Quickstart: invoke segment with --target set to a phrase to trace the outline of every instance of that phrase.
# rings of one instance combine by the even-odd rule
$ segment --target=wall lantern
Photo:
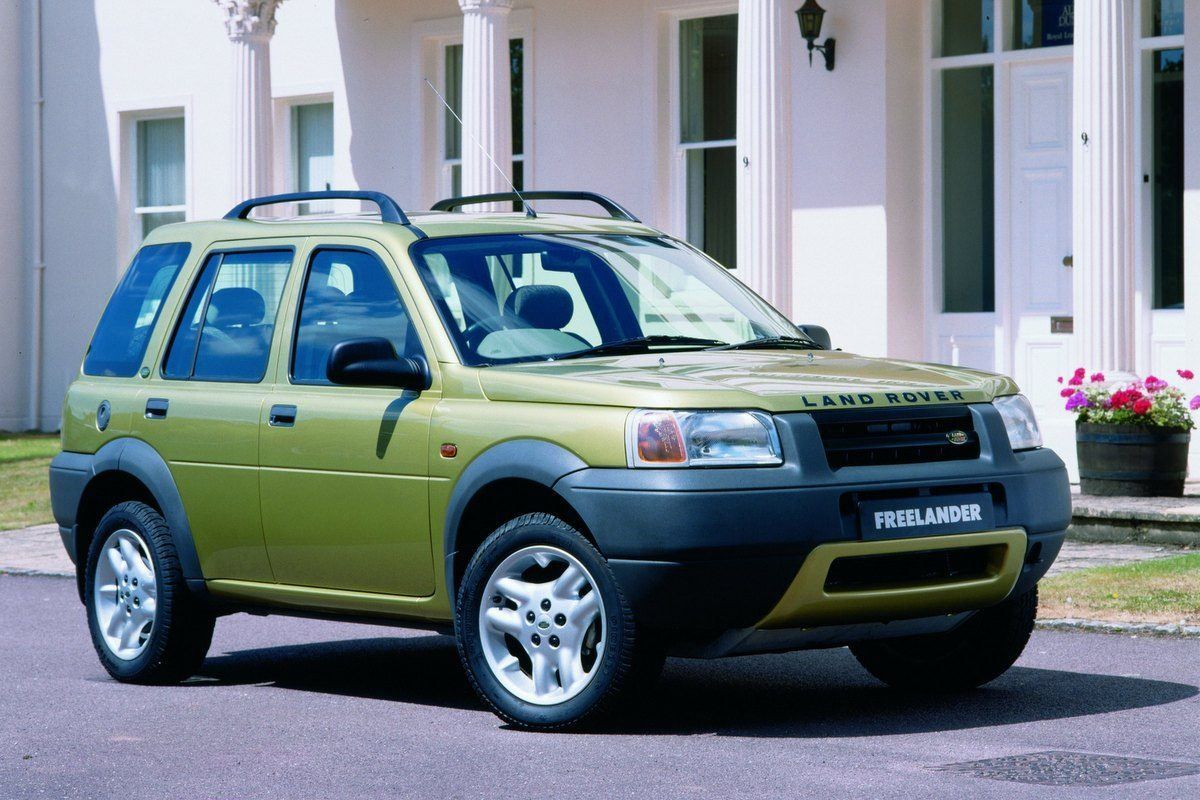
[[[833,71],[835,62],[835,40],[828,37],[823,44],[819,45],[814,42],[820,34],[823,18],[825,11],[815,0],[806,0],[802,7],[796,12],[799,22],[802,38],[806,40],[810,64],[812,64],[814,50],[820,51],[824,57],[827,70]]]

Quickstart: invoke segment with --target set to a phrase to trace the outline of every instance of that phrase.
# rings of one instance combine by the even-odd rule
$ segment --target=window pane
[[[730,269],[736,268],[736,147],[717,147],[687,150],[686,165],[687,240]]]
[[[945,312],[986,312],[994,310],[994,240],[993,73],[990,67],[945,70],[942,74],[942,217],[944,308]]]
[[[992,48],[993,28],[992,11],[995,0],[942,0],[942,13],[941,56],[952,56],[990,52]]]
[[[1183,212],[1184,138],[1183,49],[1153,52],[1152,100],[1153,200],[1153,242],[1154,308],[1182,308],[1184,299],[1183,238],[1184,217]]]
[[[333,177],[333,103],[299,105],[292,108],[293,146],[296,172],[295,177],[296,191],[309,191],[330,189]]]
[[[736,135],[736,70],[737,14],[684,20],[680,24],[680,59],[681,123],[682,141],[686,143],[734,139]]]
[[[421,349],[409,316],[385,267],[375,256],[363,251],[319,250],[312,259],[299,320],[292,370],[293,383],[327,384],[326,369],[330,352],[337,343],[353,338],[382,337],[390,340],[398,355],[407,356],[421,355]]]
[[[1076,0],[1013,0],[1013,49],[1023,49],[1073,44],[1074,8]]]
[[[137,207],[171,206],[185,204],[184,133],[184,121],[182,117],[162,119],[141,120],[137,122],[138,178]]]
[[[1182,35],[1184,31],[1184,0],[1151,0],[1151,36],[1176,35]]]
[[[162,304],[190,250],[190,245],[185,243],[147,245],[138,252],[105,309],[95,332],[84,363],[84,374],[100,376],[130,377],[137,373]]]
[[[510,78],[512,154],[517,155],[524,153],[523,142],[523,74],[524,62],[523,39],[511,39],[510,44],[510,65],[511,73]]]
[[[461,159],[461,126],[453,114],[462,115],[462,76],[463,48],[461,44],[446,46],[444,56],[445,62],[444,67],[445,73],[444,96],[450,109],[443,108],[444,132],[444,159]]]
[[[142,238],[144,238],[153,230],[163,225],[184,221],[186,214],[182,211],[175,211],[171,212],[157,212],[140,214]]]
[[[193,291],[172,344],[164,374],[168,377],[191,377],[198,380],[256,382],[261,380],[265,372],[277,310],[293,256],[290,250],[230,253],[210,258]],[[188,369],[193,351],[195,355],[194,367]],[[200,328],[198,346],[195,341],[196,328]]]

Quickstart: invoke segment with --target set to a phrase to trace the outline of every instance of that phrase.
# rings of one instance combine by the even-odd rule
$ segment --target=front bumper
[[[981,435],[979,459],[894,466],[829,468],[815,423],[806,413],[777,416],[785,458],[781,467],[676,470],[588,469],[566,475],[554,487],[580,515],[613,568],[642,625],[697,642],[734,629],[775,629],[892,621],[980,609],[1034,586],[1056,557],[1070,519],[1070,488],[1062,461],[1049,449],[1013,453],[998,414],[991,405],[972,405],[975,428]],[[973,581],[890,587],[863,596],[822,598],[828,568],[836,558],[878,552],[881,544],[899,551],[925,551],[955,545],[964,535],[963,546],[1003,542],[1004,554],[985,586]],[[995,514],[995,531],[864,542],[860,534],[859,503],[864,500],[981,492],[991,495]]]

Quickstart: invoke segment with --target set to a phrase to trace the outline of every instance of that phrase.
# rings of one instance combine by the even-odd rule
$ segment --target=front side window
[[[84,363],[84,374],[96,376],[132,377],[141,365],[148,342],[163,303],[190,251],[188,243],[170,243],[145,246],[140,249],[106,307],[94,335]]]
[[[736,268],[736,182],[737,14],[681,20],[680,25],[680,145],[684,155],[686,238],[726,267]]]
[[[382,337],[390,340],[398,356],[419,356],[421,348],[409,315],[385,266],[375,255],[361,250],[320,249],[311,258],[298,320],[291,370],[292,382],[300,384],[329,384],[326,373],[329,355],[334,345],[345,340],[370,337]]]
[[[592,349],[648,338],[646,348],[716,346],[777,337],[797,338],[802,336],[790,322],[714,263],[686,245],[666,237],[602,235],[529,235],[485,236],[423,240],[412,247],[413,259],[465,364],[480,365],[584,356]]]
[[[180,318],[163,367],[164,378],[255,383],[261,381],[265,373],[279,304],[293,258],[293,251],[281,249],[218,253],[209,256]]]
[[[137,194],[135,212],[138,222],[138,231],[142,238],[159,226],[184,220],[186,197],[185,170],[185,130],[183,117],[140,119],[136,124],[137,173],[136,178]]]

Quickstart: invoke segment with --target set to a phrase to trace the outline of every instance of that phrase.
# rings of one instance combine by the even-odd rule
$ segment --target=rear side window
[[[84,373],[93,376],[132,377],[140,366],[163,303],[190,251],[190,243],[169,243],[146,246],[140,249],[109,302],[99,322],[84,362]]]
[[[279,304],[293,258],[292,250],[258,250],[254,251],[217,253],[209,256],[195,284],[179,321],[163,367],[163,373],[166,378],[255,383],[261,381],[265,373]]]
[[[292,381],[298,384],[327,384],[326,368],[330,351],[338,342],[362,337],[383,337],[390,341],[399,356],[421,355],[421,349],[408,313],[384,264],[373,254],[358,250],[320,249],[311,258],[298,324],[292,364]]]

